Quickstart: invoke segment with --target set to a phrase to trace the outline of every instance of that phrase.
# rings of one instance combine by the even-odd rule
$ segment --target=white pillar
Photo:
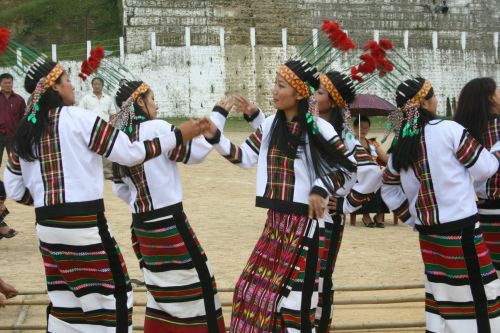
[[[57,48],[56,44],[52,44],[51,53],[52,57],[52,61],[55,62],[57,62]]]
[[[463,51],[465,51],[466,47],[467,37],[467,32],[461,32],[461,46]]]
[[[495,32],[493,38],[493,42],[495,50],[496,59],[498,59],[498,55],[499,39],[499,33],[497,32]]]
[[[90,52],[92,47],[91,41],[89,39],[86,43],[87,53],[87,60],[90,56]]]
[[[433,31],[432,36],[432,42],[433,50],[437,50],[438,48],[438,33],[437,31]]]
[[[318,29],[312,29],[313,43],[314,48],[316,48],[318,45]]]
[[[287,46],[288,48],[287,41],[287,28],[282,28],[282,32],[281,36],[282,42],[283,52],[285,56],[285,60],[287,57]]]
[[[185,45],[188,49],[191,45],[191,32],[190,27],[185,27]]]
[[[123,37],[119,37],[119,45],[120,59],[120,63],[122,63],[123,64],[125,60],[125,50],[124,39]]]
[[[404,46],[405,50],[408,50],[409,42],[409,32],[410,31],[406,30],[404,32]]]
[[[16,59],[17,65],[19,68],[23,68],[24,70],[24,67],[22,61],[22,53],[21,49],[17,49],[16,54]]]
[[[222,48],[224,48],[225,42],[225,31],[223,27],[221,27],[219,32],[220,46]]]
[[[250,43],[252,48],[255,48],[256,44],[256,32],[255,27],[251,27],[250,30]]]
[[[378,43],[380,39],[380,35],[379,30],[374,30],[373,32],[374,40]]]
[[[156,32],[151,32],[150,36],[151,42],[151,49],[154,54],[156,54],[157,43],[156,40]]]

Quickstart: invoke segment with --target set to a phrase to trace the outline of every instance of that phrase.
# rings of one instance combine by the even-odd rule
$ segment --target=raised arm
[[[188,121],[182,124],[173,131],[150,140],[131,142],[128,136],[124,133],[115,128],[110,124],[102,119],[81,109],[71,114],[73,116],[77,134],[86,142],[90,150],[112,161],[125,166],[133,166],[158,156],[165,152],[172,150],[178,145],[182,144],[183,140],[187,141],[200,134],[199,122],[192,120]]]
[[[238,146],[234,144],[222,134],[212,121],[210,128],[205,131],[204,135],[207,141],[212,144],[217,151],[230,162],[239,166],[245,169],[249,169],[257,163],[262,140],[262,128],[258,129],[249,136],[241,146]]]
[[[199,136],[194,139],[177,146],[176,148],[169,152],[169,159],[187,164],[198,164],[202,162],[211,151],[213,147],[203,136]],[[223,132],[228,113],[226,110],[230,109],[233,105],[225,99],[219,101],[210,114],[210,119],[221,132]],[[173,130],[176,127],[172,127]]]

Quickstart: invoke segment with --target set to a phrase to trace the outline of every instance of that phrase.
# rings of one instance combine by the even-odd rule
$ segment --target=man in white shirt
[[[84,96],[78,105],[83,108],[93,112],[108,122],[112,114],[113,116],[116,112],[115,104],[112,99],[113,98],[103,93],[104,81],[98,77],[94,77],[91,82],[93,90],[92,92]]]
[[[83,97],[79,104],[79,106],[92,112],[108,122],[112,116],[116,114],[116,109],[115,104],[111,96],[109,96],[103,93],[103,89],[104,83],[103,79],[99,77],[94,77],[91,82],[92,87],[93,91]],[[107,179],[112,179],[112,164],[108,159],[103,158],[103,162],[104,176]]]

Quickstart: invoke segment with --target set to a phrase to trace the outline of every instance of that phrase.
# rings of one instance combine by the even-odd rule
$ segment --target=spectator
[[[0,278],[0,307],[5,307],[5,303],[6,299],[8,299],[14,297],[18,295],[18,291],[11,285],[7,283]]]
[[[0,167],[3,159],[4,149],[7,149],[7,155],[10,151],[10,143],[19,123],[23,116],[26,108],[26,105],[24,99],[13,91],[13,75],[6,73],[0,75]]]
[[[115,104],[111,96],[109,96],[103,93],[104,82],[102,78],[96,77],[92,79],[91,83],[93,91],[89,94],[83,97],[78,106],[93,112],[103,119],[109,121],[116,113],[116,109]],[[103,163],[104,177],[107,179],[112,179],[112,163],[107,159],[103,157]]]
[[[377,142],[375,138],[366,139],[371,125],[371,122],[369,118],[365,116],[361,116],[360,118],[356,118],[354,122],[353,130],[358,137],[359,141],[361,144],[368,152],[374,161],[381,167],[385,166],[388,158],[386,153],[378,142]],[[384,228],[384,213],[389,213],[388,209],[385,205],[381,197],[380,190],[379,190],[373,199],[357,211],[356,214],[363,214],[362,221],[366,227],[374,228],[372,227]],[[375,213],[374,219],[370,218],[370,213]]]
[[[446,1],[443,1],[441,7],[441,13],[443,14],[447,14],[449,9],[449,7],[447,5]]]

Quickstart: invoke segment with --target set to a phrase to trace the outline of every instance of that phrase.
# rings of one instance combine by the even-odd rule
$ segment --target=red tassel
[[[88,61],[86,60],[85,59],[82,63],[81,68],[81,73],[86,74],[84,75],[90,76],[93,72],[91,67]]]
[[[84,81],[86,81],[87,77],[82,73],[79,73],[78,76]]]
[[[391,50],[393,47],[392,41],[391,41],[387,39],[381,39],[379,43],[382,48],[386,50]]]
[[[365,50],[371,49],[377,46],[377,42],[376,41],[372,41],[366,44],[365,45],[363,48]]]
[[[7,29],[9,28],[0,28],[0,54],[2,54],[10,43],[9,37],[10,35],[10,31]]]

